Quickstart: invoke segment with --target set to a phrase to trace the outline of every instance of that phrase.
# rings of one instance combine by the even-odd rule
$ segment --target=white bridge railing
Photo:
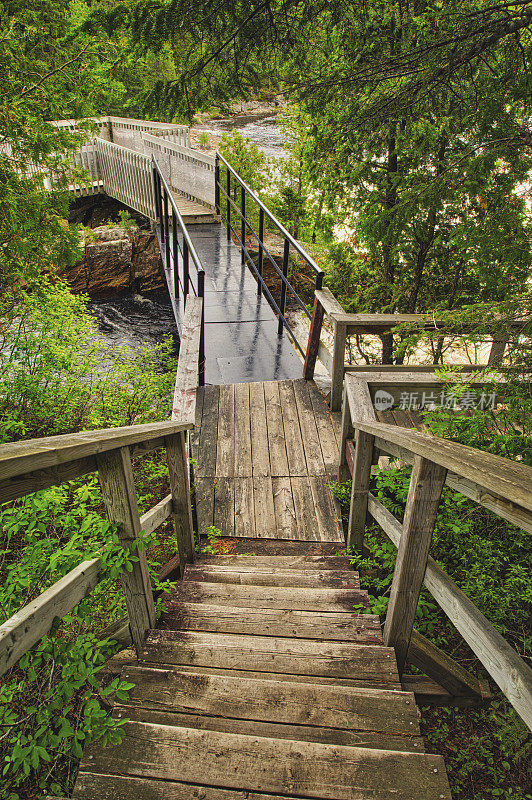
[[[156,216],[152,180],[152,156],[155,156],[171,189],[186,198],[211,208],[215,207],[215,161],[214,157],[193,149],[190,142],[190,130],[187,126],[153,121],[106,116],[92,119],[96,127],[97,135],[83,144],[72,157],[69,190],[78,196],[105,193],[153,220]],[[50,189],[59,176],[45,172],[39,165],[30,165],[25,171],[29,176],[42,173],[46,187]],[[67,128],[73,132],[78,129],[78,120],[54,120],[50,124],[60,128]],[[95,133],[87,133],[88,138]]]

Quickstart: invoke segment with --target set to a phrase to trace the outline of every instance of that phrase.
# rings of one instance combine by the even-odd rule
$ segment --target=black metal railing
[[[279,321],[278,329],[279,335],[286,329],[294,344],[305,358],[305,353],[286,317],[286,305],[288,292],[310,320],[312,314],[289,280],[290,248],[297,252],[309,268],[315,279],[315,289],[322,289],[323,272],[320,268],[299,243],[268,209],[256,194],[242,179],[221,154],[217,152],[215,170],[215,199],[216,213],[221,216],[226,226],[228,240],[233,236],[240,245],[242,256],[242,264],[247,263],[257,280],[258,294],[263,293],[277,313]],[[282,266],[280,268],[264,241],[265,226],[272,227],[284,239]],[[264,280],[263,272],[265,258],[269,261],[281,280],[279,296],[275,298]],[[258,256],[256,264],[246,244],[248,232],[258,245]],[[252,213],[256,215],[258,210],[258,232],[250,221]],[[239,232],[237,229],[238,223],[232,224],[232,210],[240,220]],[[225,186],[222,180],[221,170],[225,170]],[[251,200],[252,208],[246,200]],[[222,197],[224,201],[222,208]]]
[[[155,158],[152,156],[152,167],[156,220],[159,225],[161,246],[164,256],[166,273],[174,279],[169,281],[169,293],[173,292],[173,298],[177,308],[181,298],[184,311],[187,296],[191,292],[196,296],[204,298],[205,275],[203,267],[178,208],[169,186]],[[203,387],[205,379],[204,303],[202,309],[199,361],[199,385]],[[190,269],[191,261],[195,269],[195,275]]]

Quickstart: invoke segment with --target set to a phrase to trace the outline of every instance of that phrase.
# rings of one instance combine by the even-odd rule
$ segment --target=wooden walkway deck
[[[203,534],[213,524],[226,536],[331,542],[344,542],[340,512],[326,483],[336,477],[339,453],[340,419],[338,414],[331,414],[315,383],[301,380],[208,386],[198,390],[196,428],[192,436],[192,454],[198,464],[195,470],[196,503],[199,531]]]
[[[291,800],[320,797],[335,800],[451,800],[442,758],[425,754],[413,694],[402,691],[392,648],[383,647],[378,617],[353,612],[353,605],[368,602],[346,558],[301,556],[220,557],[188,565],[181,585],[170,601],[159,630],[149,633],[142,661],[123,670],[123,678],[135,684],[128,703],[115,706],[114,718],[126,718],[123,742],[112,747],[90,746],[85,749],[73,796],[77,800]]]

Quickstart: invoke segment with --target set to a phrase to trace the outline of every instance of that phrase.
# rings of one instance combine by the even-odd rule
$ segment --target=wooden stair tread
[[[235,584],[229,584],[201,581],[182,581],[174,596],[184,602],[202,602],[218,605],[242,606],[251,608],[288,609],[314,611],[352,611],[355,605],[367,605],[368,599],[367,592],[357,589],[278,587],[269,587]]]
[[[382,640],[379,616],[344,610],[324,612],[304,611],[289,609],[268,609],[226,606],[203,603],[192,603],[182,602],[178,596],[167,601],[165,613],[161,620],[161,627],[174,630],[189,630],[269,636],[315,639],[322,639],[328,641],[346,641],[379,644]]]
[[[212,556],[201,556],[195,560],[194,565],[214,565],[222,567],[238,568],[238,570],[251,569],[266,567],[301,570],[350,569],[350,562],[346,556],[320,555],[274,555],[270,556],[260,555],[238,555]]]
[[[81,765],[81,772],[152,778],[167,781],[197,783],[201,775],[201,785],[237,790],[332,800],[412,800],[451,799],[442,758],[438,756],[288,740],[137,722],[127,722],[122,729],[124,737],[121,743],[111,747],[103,747],[95,743],[86,749]],[[171,799],[168,782],[166,798]]]
[[[128,706],[123,708],[119,707],[112,713],[115,718],[135,721],[232,733],[238,733],[273,738],[290,739],[298,741],[310,741],[354,747],[366,747],[372,749],[396,750],[406,752],[424,752],[424,742],[420,736],[410,735],[385,734],[380,732],[349,730],[310,725],[282,723],[213,716]]]
[[[181,631],[152,630],[148,634],[143,655],[146,662],[184,666],[196,665],[268,672],[336,677],[348,677],[355,676],[360,680],[367,680],[369,686],[374,680],[391,683],[400,688],[399,679],[393,649],[378,645],[365,645],[348,642],[327,642],[302,639]]]
[[[124,679],[135,684],[127,704],[150,709],[202,714],[221,717],[324,727],[347,730],[370,731],[408,736],[419,735],[418,714],[413,694],[399,691],[286,682],[281,683],[276,680],[200,674],[186,669],[165,669],[141,666],[124,669]]]
[[[212,565],[186,565],[183,581],[201,581],[233,584],[303,588],[346,588],[359,589],[360,585],[358,574],[351,570],[304,570],[273,568],[266,567],[250,569],[243,569]]]

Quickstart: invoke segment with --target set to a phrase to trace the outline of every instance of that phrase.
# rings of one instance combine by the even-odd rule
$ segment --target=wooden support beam
[[[420,706],[441,706],[464,707],[478,707],[487,703],[493,698],[487,681],[479,681],[482,695],[470,694],[453,695],[431,678],[421,675],[403,675],[401,683],[403,691],[414,692],[416,704]]]
[[[413,629],[407,657],[407,661],[428,675],[453,696],[458,696],[462,695],[472,697],[477,696],[479,701],[483,698],[483,689],[479,680],[420,633]]]
[[[493,340],[488,360],[488,365],[499,364],[503,361],[504,355],[508,342],[508,337],[501,338],[493,338]]]
[[[97,455],[100,483],[108,516],[111,522],[119,524],[119,539],[124,549],[133,551],[139,560],[133,563],[132,572],[122,572],[122,581],[130,623],[131,635],[138,656],[142,651],[147,631],[155,625],[156,616],[145,550],[138,547],[138,537],[141,527],[133,476],[129,447],[123,447],[119,449]]]
[[[334,335],[333,352],[333,360],[331,380],[331,394],[330,405],[331,411],[339,411],[341,406],[343,387],[346,338],[347,326],[333,317],[333,331]]]
[[[165,438],[173,508],[173,516],[180,566],[181,578],[186,563],[192,563],[194,559],[194,539],[190,493],[188,460],[185,433]]]
[[[307,347],[303,371],[303,375],[306,380],[312,380],[314,376],[314,372],[319,349],[321,332],[323,323],[324,313],[324,309],[318,298],[319,297],[315,297]]]
[[[399,673],[403,671],[409,649],[415,615],[426,569],[433,529],[442,490],[445,482],[446,469],[424,458],[415,457],[406,505],[402,530],[392,584],[389,604],[384,629],[384,644],[395,648]]]
[[[338,472],[338,481],[342,483],[346,482],[349,478],[352,472],[349,468],[347,460],[347,441],[353,438],[354,430],[351,421],[351,414],[346,390],[345,388],[343,393],[342,410],[341,431],[340,458]]]
[[[356,443],[351,495],[347,540],[347,547],[355,547],[358,552],[362,553],[365,528],[373,452],[374,436],[358,430]]]

